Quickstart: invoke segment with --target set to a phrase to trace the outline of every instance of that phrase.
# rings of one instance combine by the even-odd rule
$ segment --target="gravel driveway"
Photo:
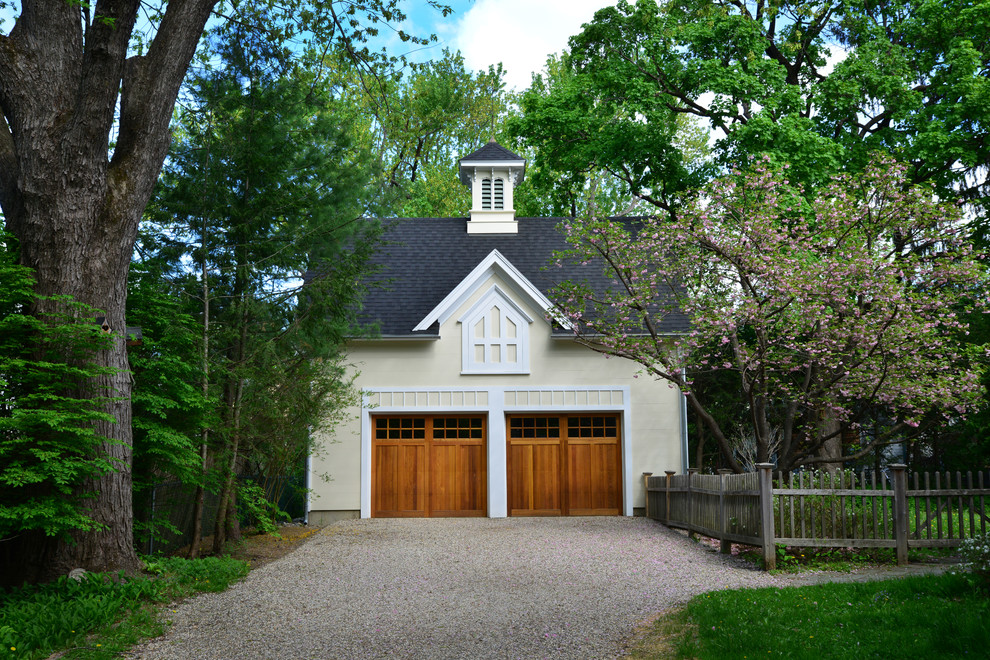
[[[134,650],[139,658],[211,659],[216,658],[502,658],[613,658],[621,654],[621,644],[641,621],[700,592],[725,588],[780,585],[785,581],[759,572],[741,560],[720,556],[646,518],[554,518],[374,520],[345,521],[325,528],[289,556],[261,567],[225,593],[201,595],[166,611],[174,624],[166,635]]]

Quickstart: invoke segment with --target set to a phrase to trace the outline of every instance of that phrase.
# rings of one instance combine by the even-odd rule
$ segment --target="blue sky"
[[[434,46],[418,55],[415,59],[430,59],[434,52],[438,57],[444,47],[461,52],[471,70],[487,69],[489,65],[502,62],[507,72],[506,81],[509,87],[520,91],[529,86],[532,73],[541,70],[549,54],[559,52],[566,47],[568,38],[580,31],[582,24],[591,20],[598,9],[615,4],[615,0],[440,0],[454,8],[454,13],[445,18],[428,6],[426,0],[407,0],[403,8],[410,18],[404,29],[416,35],[437,34],[438,40]],[[19,12],[19,2],[12,3],[18,11],[2,6],[10,3],[0,0],[0,21]],[[7,32],[12,25],[0,23],[0,31]]]
[[[490,65],[501,61],[507,72],[506,79],[509,87],[520,91],[529,86],[532,73],[541,70],[549,54],[559,52],[566,47],[568,38],[581,31],[581,25],[591,20],[598,9],[615,4],[614,0],[445,0],[456,12],[445,18],[428,7],[424,0],[411,0],[404,9],[411,19],[406,29],[417,34],[437,34],[438,42],[432,49],[438,56],[444,47],[461,52],[471,70],[486,69]]]

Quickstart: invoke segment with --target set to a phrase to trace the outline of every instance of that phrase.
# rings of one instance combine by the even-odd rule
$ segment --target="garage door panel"
[[[598,454],[597,464],[599,477],[596,481],[598,488],[595,493],[594,507],[605,515],[619,515],[622,501],[621,486],[622,481],[621,472],[621,458],[619,444],[613,443],[596,445],[596,450]]]
[[[550,442],[512,441],[509,447],[509,515],[520,516],[553,516],[562,514],[562,502],[560,476],[560,442],[555,440]]]
[[[448,443],[436,444],[432,447],[432,460],[430,468],[433,484],[431,495],[431,515],[438,517],[464,516],[468,517],[486,515],[485,486],[487,479],[483,450],[483,446],[479,441],[461,444]]]
[[[376,515],[395,517],[421,517],[427,515],[427,486],[424,476],[423,468],[426,458],[426,448],[424,444],[388,444],[377,446],[375,456],[375,486],[373,494]]]
[[[592,484],[593,474],[592,463],[593,453],[590,443],[569,442],[567,450],[568,454],[568,472],[567,476],[569,512],[573,515],[577,515],[577,511],[592,509]]]
[[[481,516],[487,515],[487,475],[483,417],[441,417],[420,416],[416,417],[374,417],[372,485],[372,517]]]
[[[509,515],[620,515],[622,502],[621,446],[619,436],[619,419],[617,415],[584,415],[509,417],[508,451]]]
[[[574,515],[619,515],[621,507],[621,480],[619,447],[617,441],[591,442],[568,440],[569,461],[569,514]]]

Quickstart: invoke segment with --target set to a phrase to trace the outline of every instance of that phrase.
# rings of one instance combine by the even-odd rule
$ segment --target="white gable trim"
[[[457,320],[463,323],[489,306],[497,302],[502,302],[512,309],[523,319],[528,323],[533,323],[535,320],[497,285],[493,285],[491,289]]]
[[[427,330],[435,322],[442,324],[447,320],[475,293],[479,290],[492,275],[497,274],[503,277],[511,290],[521,297],[528,298],[537,307],[549,314],[557,321],[570,330],[573,326],[566,318],[558,314],[549,299],[535,286],[503,255],[495,248],[491,253],[474,268],[412,331]]]
[[[462,325],[462,374],[529,374],[529,324],[533,324],[533,319],[495,284],[490,290],[465,313],[458,320]],[[474,325],[483,318],[487,317],[492,307],[500,307],[501,313],[500,331],[497,340],[490,335],[491,329],[486,326],[483,337],[475,337]],[[516,335],[513,339],[504,335],[507,320],[516,326]],[[507,353],[510,343],[515,349],[515,361],[507,361]],[[479,361],[474,353],[479,346],[484,346],[485,357]],[[489,352],[495,344],[499,349],[497,359],[490,359]]]

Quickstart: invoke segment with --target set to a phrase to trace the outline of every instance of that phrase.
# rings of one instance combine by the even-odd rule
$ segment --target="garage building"
[[[676,389],[641,375],[635,362],[605,356],[577,342],[565,319],[556,314],[549,297],[555,284],[570,278],[608,286],[599,264],[555,266],[554,254],[567,246],[558,218],[515,218],[512,192],[525,174],[525,161],[493,141],[460,161],[461,180],[472,189],[473,204],[470,218],[411,218],[386,221],[385,240],[376,256],[386,287],[372,289],[363,306],[364,320],[380,329],[375,339],[356,339],[348,343],[348,357],[363,395],[361,406],[328,436],[316,438],[321,449],[310,458],[309,522],[316,525],[352,517],[632,515],[646,502],[641,473],[685,470],[684,399]],[[687,321],[675,315],[666,317],[664,333],[684,332]]]

